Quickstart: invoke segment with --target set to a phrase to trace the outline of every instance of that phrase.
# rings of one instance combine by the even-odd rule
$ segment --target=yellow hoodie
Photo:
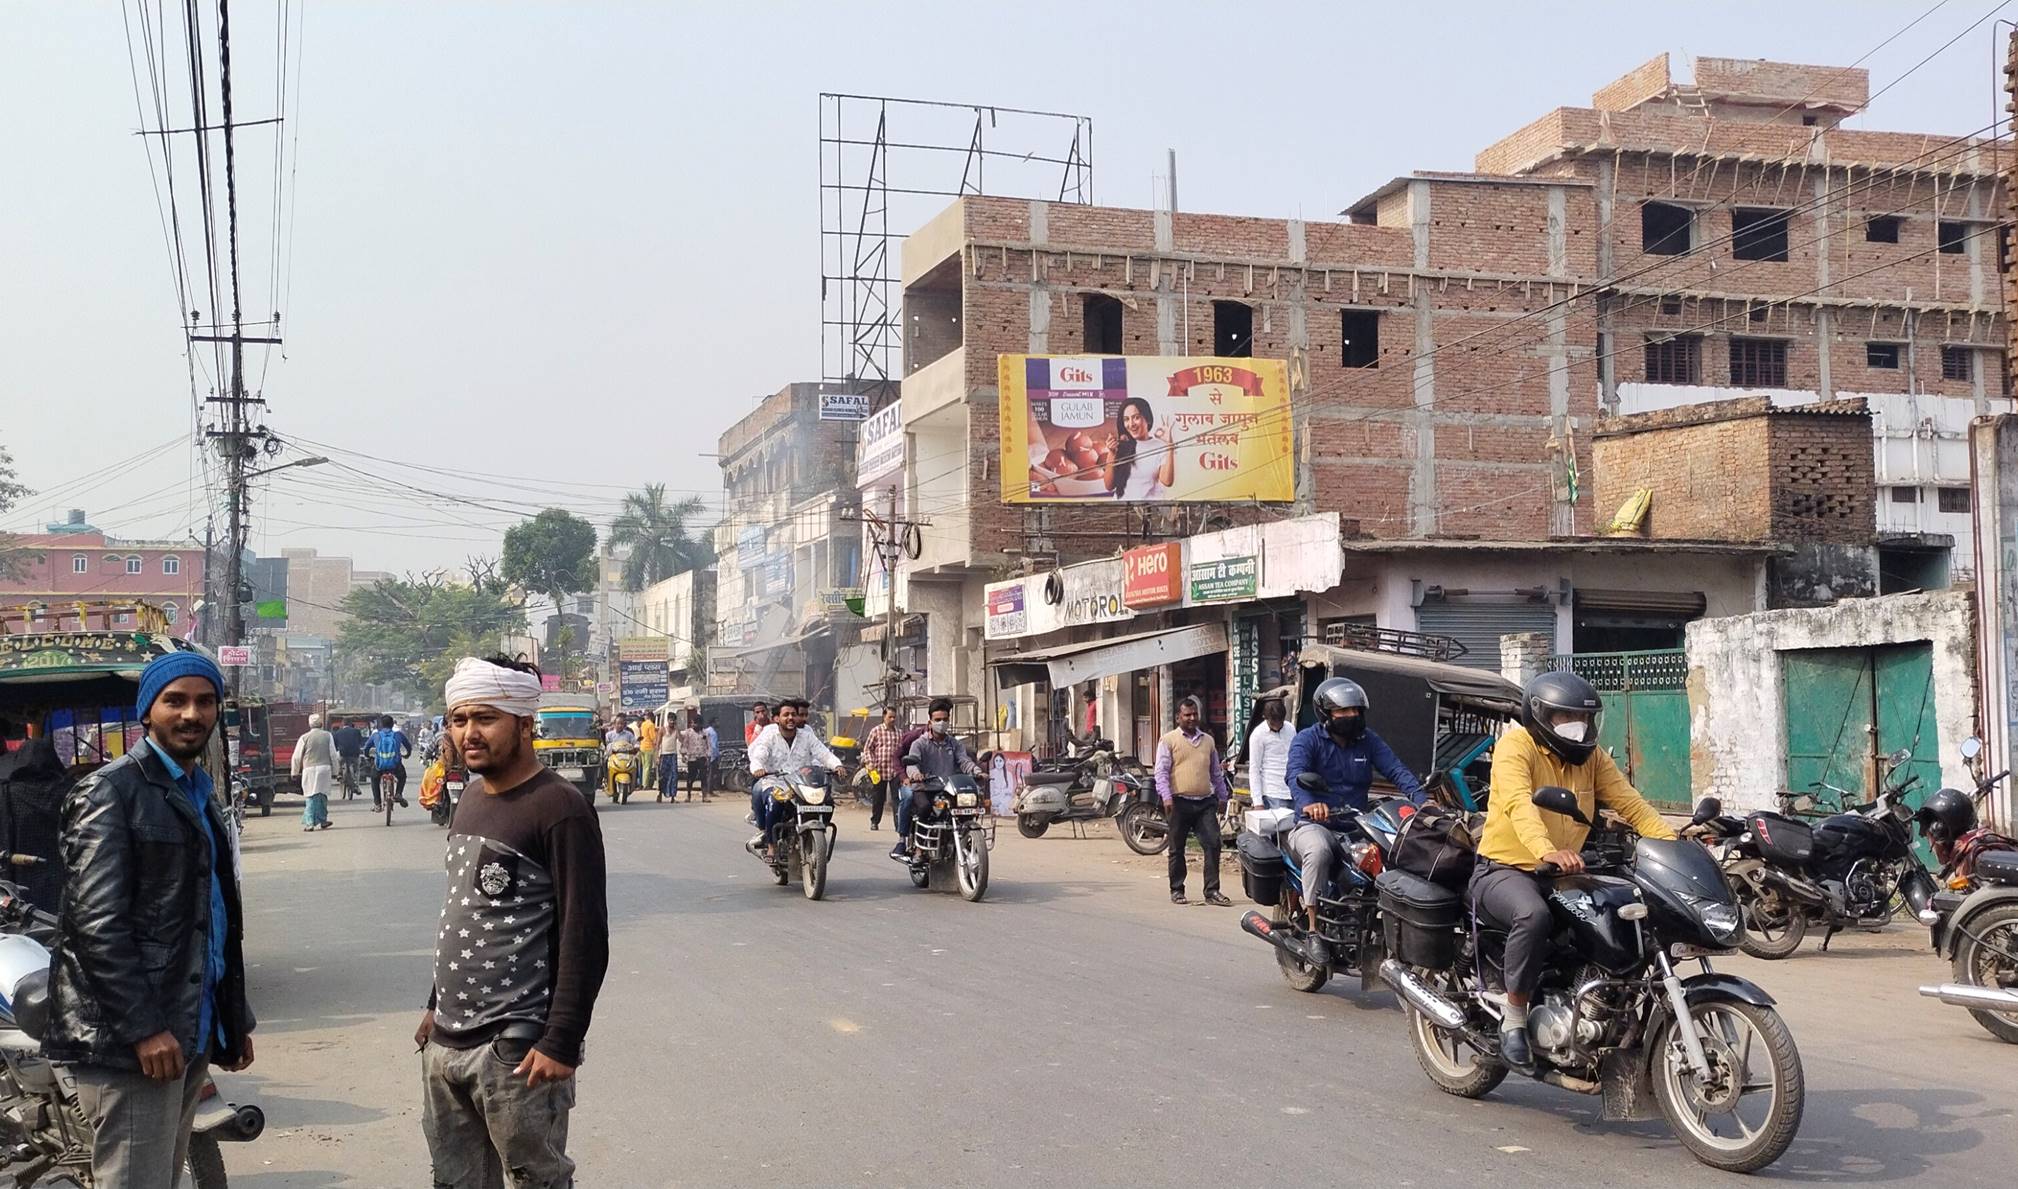
[[[1499,863],[1532,871],[1546,853],[1581,850],[1590,829],[1564,815],[1546,812],[1534,806],[1530,797],[1537,788],[1557,786],[1573,791],[1586,818],[1595,821],[1599,805],[1623,817],[1641,836],[1665,839],[1677,837],[1652,806],[1635,790],[1606,751],[1597,748],[1583,764],[1571,766],[1537,743],[1523,726],[1515,726],[1499,738],[1494,747],[1486,822],[1478,853]]]

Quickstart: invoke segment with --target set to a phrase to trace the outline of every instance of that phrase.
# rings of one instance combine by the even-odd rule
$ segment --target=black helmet
[[[1346,678],[1334,677],[1321,682],[1313,696],[1313,705],[1320,721],[1333,738],[1347,744],[1355,743],[1364,734],[1366,714],[1369,704],[1365,690],[1357,683]],[[1331,722],[1334,713],[1355,708],[1361,713],[1348,726],[1334,727]]]
[[[1571,672],[1555,671],[1541,674],[1530,681],[1523,694],[1521,722],[1536,740],[1568,764],[1578,765],[1588,760],[1596,748],[1603,707],[1602,698],[1589,682]],[[1565,738],[1550,721],[1556,714],[1566,712],[1590,716],[1583,739]]]
[[[1951,788],[1942,788],[1914,813],[1922,835],[1930,841],[1938,852],[1944,851],[1978,826],[1978,816],[1973,800],[1961,791]]]

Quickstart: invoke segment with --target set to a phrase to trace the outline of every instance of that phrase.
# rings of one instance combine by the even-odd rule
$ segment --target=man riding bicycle
[[[384,807],[379,791],[380,777],[387,773],[394,773],[396,780],[394,796],[396,804],[401,807],[408,806],[403,794],[407,778],[404,759],[412,753],[413,746],[404,733],[396,727],[394,719],[388,714],[380,718],[378,727],[369,737],[368,744],[374,771],[372,787],[375,810]]]
[[[331,728],[332,739],[339,758],[339,778],[347,797],[354,794],[360,779],[360,761],[366,746],[366,733],[361,728],[361,720],[353,718]]]

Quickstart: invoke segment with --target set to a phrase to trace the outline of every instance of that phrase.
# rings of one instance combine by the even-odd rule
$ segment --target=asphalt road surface
[[[584,1186],[753,1185],[989,1186],[1394,1184],[1709,1185],[1732,1180],[1694,1163],[1659,1123],[1599,1125],[1596,1101],[1516,1078],[1479,1103],[1439,1094],[1417,1068],[1391,996],[1335,984],[1315,996],[1289,990],[1266,947],[1237,930],[1238,908],[1169,905],[1161,859],[1136,859],[1109,833],[1026,840],[1002,829],[985,903],[914,890],[860,810],[844,811],[827,901],[810,903],[743,852],[742,807],[734,799],[707,806],[635,804],[602,812],[611,870],[612,966],[597,1007],[569,1143]],[[285,809],[249,822],[244,849],[252,996],[262,1021],[254,1070],[220,1077],[226,1097],[262,1104],[268,1134],[225,1153],[234,1188],[425,1185],[413,1030],[425,1002],[440,895],[442,834],[416,806],[385,828],[364,802],[337,802],[333,830],[306,836]],[[2018,1051],[1990,1039],[1961,1011],[1918,998],[1916,984],[1945,976],[1917,928],[1897,927],[1778,963],[1725,961],[1777,995],[1803,1054],[1809,1101],[1797,1143],[1763,1178],[1812,1182],[2010,1186],[2018,1160]],[[1229,856],[1225,884],[1238,903],[1239,880]]]

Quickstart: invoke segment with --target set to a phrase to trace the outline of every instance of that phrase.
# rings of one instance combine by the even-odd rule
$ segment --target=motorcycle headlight
[[[1725,903],[1710,903],[1698,905],[1698,914],[1711,935],[1721,941],[1732,941],[1742,932],[1742,920],[1738,909],[1733,905]]]
[[[978,794],[969,792],[962,792],[957,795],[957,805],[962,808],[971,808],[978,806]]]
[[[802,787],[801,794],[806,803],[810,805],[819,805],[825,803],[829,791],[822,785],[810,784]]]

